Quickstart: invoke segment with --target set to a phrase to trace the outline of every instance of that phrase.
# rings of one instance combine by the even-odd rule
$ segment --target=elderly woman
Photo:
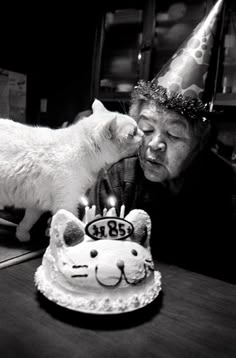
[[[99,211],[102,212],[103,207],[107,207],[107,198],[113,194],[117,201],[117,207],[125,203],[127,213],[130,209],[141,208],[148,212],[152,220],[152,230],[151,245],[153,257],[223,279],[236,282],[232,243],[235,235],[233,225],[232,199],[234,188],[234,173],[232,167],[211,151],[211,114],[207,105],[206,79],[210,65],[211,51],[216,32],[217,18],[222,8],[222,1],[218,0],[206,18],[196,28],[151,82],[140,81],[134,90],[129,114],[134,117],[144,133],[144,139],[136,158],[126,158],[101,174],[96,185],[90,192],[90,204],[96,204]]]
[[[151,240],[152,254],[158,259],[175,264],[213,276],[232,281],[234,280],[231,255],[232,251],[232,208],[231,203],[233,180],[233,172],[231,166],[211,151],[210,141],[211,135],[210,121],[205,118],[204,108],[198,99],[189,99],[190,113],[187,108],[179,110],[182,96],[175,96],[165,102],[151,96],[146,96],[135,94],[129,113],[137,120],[139,126],[144,133],[144,139],[137,157],[127,158],[115,164],[108,170],[101,173],[96,185],[89,193],[89,202],[96,205],[99,213],[108,205],[107,200],[111,194],[117,199],[117,207],[125,203],[127,212],[135,208],[141,208],[148,212],[152,220],[152,235]]]

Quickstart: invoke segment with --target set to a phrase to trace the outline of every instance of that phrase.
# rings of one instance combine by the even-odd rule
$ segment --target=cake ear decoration
[[[85,232],[83,227],[82,227],[73,221],[69,221],[71,222],[68,222],[63,235],[64,241],[67,246],[74,246],[82,242],[84,239]]]
[[[74,246],[80,243],[84,240],[85,230],[85,224],[71,213],[63,209],[61,209],[53,216],[50,229],[50,246],[56,245],[57,247],[68,246]]]
[[[133,224],[134,230],[133,234],[131,237],[132,241],[134,241],[138,243],[146,248],[149,248],[150,246],[151,223],[151,221],[150,216],[143,210],[139,209],[135,209],[131,211],[130,211],[126,217],[125,218],[125,219]]]
[[[86,224],[71,213],[63,209],[61,209],[53,216],[51,224],[50,233],[51,238],[50,243],[50,247],[66,247],[75,246],[80,243],[91,239],[96,240],[106,239],[119,240],[125,240],[125,239],[136,242],[146,248],[150,247],[151,220],[148,214],[143,210],[139,209],[135,209],[129,212],[129,213],[124,219],[119,217],[111,216],[107,216],[93,219]]]

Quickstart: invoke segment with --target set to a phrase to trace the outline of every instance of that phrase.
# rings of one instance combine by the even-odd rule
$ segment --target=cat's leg
[[[29,232],[33,225],[37,222],[41,215],[42,215],[43,211],[33,208],[28,208],[25,210],[25,214],[24,217],[17,227],[16,233],[16,237],[22,242],[25,242],[30,240],[30,234]]]

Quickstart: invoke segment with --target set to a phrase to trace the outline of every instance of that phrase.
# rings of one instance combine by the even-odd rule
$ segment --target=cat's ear
[[[55,248],[74,246],[80,243],[84,240],[85,232],[85,224],[71,213],[66,210],[61,209],[53,216],[50,229],[50,246]]]
[[[97,99],[95,99],[92,105],[92,107],[93,113],[97,111],[107,112],[108,111],[101,102]]]
[[[105,124],[106,128],[105,129],[105,136],[107,139],[111,139],[116,137],[117,133],[117,126],[118,128],[117,122],[117,118],[116,116],[114,117]]]
[[[131,240],[138,243],[146,248],[150,248],[151,223],[151,220],[149,215],[144,210],[138,209],[133,209],[135,210],[130,211],[126,217],[124,219],[132,223],[134,228],[134,231],[131,237]]]

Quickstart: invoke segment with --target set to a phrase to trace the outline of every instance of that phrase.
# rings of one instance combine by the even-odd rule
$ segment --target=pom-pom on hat
[[[202,99],[205,88],[205,84],[209,69],[214,39],[217,28],[217,21],[223,5],[223,0],[218,0],[205,19],[203,19],[178,49],[168,62],[162,68],[152,81],[145,82],[142,79],[135,88],[132,95],[133,101],[136,99],[153,99],[160,105],[168,109],[171,109],[190,119],[201,118],[205,118],[208,113],[207,105],[203,103]]]

